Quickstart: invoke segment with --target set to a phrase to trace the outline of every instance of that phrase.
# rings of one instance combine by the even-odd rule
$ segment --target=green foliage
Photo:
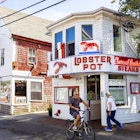
[[[140,33],[136,35],[133,37],[135,40],[137,40],[137,52],[140,53]]]
[[[120,8],[117,10],[120,12],[130,15],[139,19],[140,19],[140,0],[119,0],[119,4]],[[111,3],[115,3],[116,1],[117,0],[112,0]]]
[[[52,111],[52,106],[51,103],[47,109],[48,111]]]
[[[119,7],[118,11],[127,15],[129,15],[133,17],[135,17],[139,19],[140,19],[140,0],[119,0],[119,4],[120,8]],[[137,43],[137,52],[140,53],[140,34],[137,35],[133,38],[138,41],[136,41]],[[112,4],[118,1],[116,0],[112,0],[111,2]]]
[[[49,104],[49,107],[47,108],[49,116],[52,116],[52,104]]]

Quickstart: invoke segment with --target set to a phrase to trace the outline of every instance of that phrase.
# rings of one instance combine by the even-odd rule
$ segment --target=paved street
[[[48,117],[47,113],[41,113],[39,114],[31,114],[16,116],[0,116],[0,140],[67,140],[66,136],[65,135],[65,121]],[[122,130],[116,129],[118,128],[113,128],[113,132],[104,132],[102,127],[95,127],[96,135],[96,140],[139,140],[140,136],[140,131],[134,130],[136,131],[132,131],[130,128],[132,128],[128,126]],[[81,138],[75,137],[75,140],[77,140]],[[137,125],[138,129],[140,128],[139,125]]]

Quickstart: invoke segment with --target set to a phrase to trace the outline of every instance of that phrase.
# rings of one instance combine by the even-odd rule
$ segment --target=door
[[[91,110],[90,116],[90,120],[96,120],[101,119],[101,108],[100,93],[100,75],[94,75],[87,77],[87,95],[88,93],[87,97],[91,96],[89,97],[91,98],[88,98],[90,104]]]

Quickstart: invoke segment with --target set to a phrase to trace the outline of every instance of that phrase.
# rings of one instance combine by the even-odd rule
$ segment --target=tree
[[[125,13],[123,14],[129,15],[133,17],[138,18],[140,21],[140,0],[119,0],[117,1],[119,1],[119,6],[120,6],[118,10],[118,12]],[[136,45],[137,53],[140,54],[140,33],[138,33],[138,34],[133,37],[133,38],[136,42]],[[117,0],[116,0],[112,0],[111,2],[112,4],[116,2]]]
[[[128,15],[130,15],[139,19],[140,19],[140,0],[119,0],[119,6],[120,6],[118,10],[120,12],[124,13]],[[112,0],[111,3],[115,3],[116,1],[117,0]]]

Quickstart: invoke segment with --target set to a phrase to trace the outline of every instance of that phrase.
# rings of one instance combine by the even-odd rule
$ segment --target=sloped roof
[[[61,19],[58,20],[47,26],[47,29],[49,29],[53,27],[63,23],[64,22],[68,21],[75,18],[84,17],[88,17],[93,16],[98,13],[104,11],[105,11],[111,14],[111,16],[113,12],[114,14],[117,13],[118,13],[118,12],[108,8],[102,7],[101,7],[97,9],[96,10],[83,12],[72,13],[66,16]]]
[[[51,41],[51,36],[46,35],[46,30],[47,32],[46,26],[47,26],[53,23],[53,21],[52,21],[38,17],[34,16],[30,16],[25,18],[24,18],[11,24],[5,26],[9,27],[8,28],[11,34],[13,34],[25,37],[34,39],[47,42],[51,42],[52,40]],[[27,14],[20,12],[18,13],[17,13],[6,18],[3,18],[3,19],[5,23],[6,24],[13,21],[23,17],[27,16]],[[2,7],[0,7],[0,17],[3,17],[12,13],[16,12],[17,11],[8,8]],[[3,28],[2,26],[1,28]]]
[[[115,20],[117,15],[118,17],[121,16],[126,17],[122,19],[125,20],[130,20],[134,19],[132,20],[136,22],[135,23],[139,24],[140,23],[138,19],[127,15],[111,9],[105,7],[101,7],[92,11],[83,12],[71,13],[71,14],[67,16],[62,18],[63,19],[60,19],[47,26],[48,31],[49,30],[46,34],[50,34],[51,33],[51,29],[55,27],[60,26],[60,25],[70,21],[70,20],[78,18],[92,17],[98,15],[98,14],[102,14],[107,16],[111,18],[115,18]]]

